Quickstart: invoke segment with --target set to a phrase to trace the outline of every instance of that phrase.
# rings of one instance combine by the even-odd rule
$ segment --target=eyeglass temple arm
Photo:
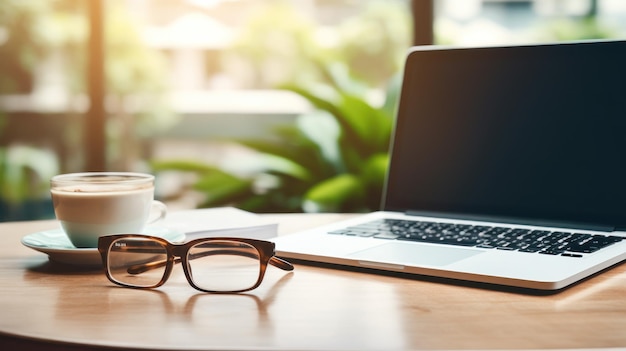
[[[130,274],[140,274],[150,270],[159,268],[165,266],[167,263],[166,259],[152,262],[130,266],[126,271]],[[226,249],[222,250],[207,251],[188,256],[191,260],[208,256],[219,254],[239,255],[253,258],[257,258],[257,256],[253,254],[236,250],[231,250]],[[292,264],[273,255],[268,262],[278,268],[288,271],[292,271],[294,268]],[[182,258],[176,257],[173,263],[180,263]]]

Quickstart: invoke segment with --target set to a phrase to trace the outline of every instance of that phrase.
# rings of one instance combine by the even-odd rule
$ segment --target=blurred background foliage
[[[0,35],[3,39],[3,45],[0,45],[0,55],[1,59],[0,74],[3,78],[0,81],[0,93],[11,93],[30,92],[34,85],[32,72],[36,69],[37,65],[50,49],[51,45],[47,36],[48,31],[51,26],[51,18],[44,16],[50,8],[46,2],[38,2],[14,0],[5,0],[0,5],[0,23],[4,24]],[[16,35],[13,33],[21,33]]]
[[[70,0],[3,0],[0,5],[0,95],[31,96],[35,99],[41,94],[52,93],[61,101],[67,101],[68,111],[65,115],[79,114],[71,111],[79,96],[86,97],[89,71],[85,50],[89,34],[85,2]],[[109,109],[113,112],[107,125],[108,153],[117,161],[112,167],[125,170],[139,152],[137,141],[172,124],[176,116],[162,98],[166,88],[164,77],[166,67],[158,52],[147,49],[139,37],[137,27],[119,0],[106,1],[112,15],[106,17],[105,72]],[[49,201],[48,182],[51,174],[59,173],[81,165],[64,165],[47,145],[26,145],[18,140],[0,148],[0,220],[52,217],[52,210]],[[67,126],[61,138],[68,149],[82,150],[81,125],[77,123]],[[49,80],[48,85],[48,92],[37,91],[37,79]],[[0,110],[0,118],[4,127],[9,123],[9,115]],[[66,63],[58,66],[51,72],[50,61]],[[0,129],[0,133],[5,134],[6,129]],[[30,125],[19,128],[34,128]]]
[[[386,102],[382,107],[374,107],[364,99],[359,86],[346,77],[347,69],[326,71],[329,85],[303,86],[286,84],[282,87],[299,94],[308,100],[316,109],[311,113],[299,116],[295,125],[281,127],[275,130],[276,139],[270,141],[265,138],[238,140],[240,144],[258,152],[261,165],[255,172],[246,175],[190,160],[166,160],[154,161],[150,164],[156,172],[176,170],[195,173],[197,181],[192,185],[193,190],[203,193],[205,197],[201,207],[208,207],[232,205],[249,211],[260,212],[358,212],[377,210],[380,206],[383,182],[388,162],[388,149],[393,119],[393,114],[398,91],[396,79],[389,86]]]
[[[388,147],[404,56],[412,41],[410,1],[335,1],[337,6],[351,14],[329,26],[329,19],[339,15],[325,0],[320,7],[309,6],[317,1],[303,3],[327,23],[322,25],[295,0],[239,1],[248,7],[232,23],[235,35],[227,46],[218,48],[205,64],[238,82],[237,89],[290,91],[309,104],[310,111],[294,118],[293,123],[275,128],[270,135],[220,140],[244,148],[250,156],[225,163],[209,162],[192,157],[158,158],[145,153],[145,144],[155,141],[155,135],[172,128],[181,118],[181,112],[174,110],[167,97],[175,88],[170,81],[172,52],[146,45],[144,22],[151,14],[133,9],[140,4],[158,16],[172,12],[168,18],[185,17],[185,11],[201,12],[222,20],[210,7],[221,2],[189,0],[105,0],[105,65],[107,97],[107,153],[110,169],[156,172],[158,179],[173,172],[190,181],[180,192],[191,192],[199,196],[198,207],[231,205],[257,212],[375,211],[379,205],[388,157]],[[20,206],[39,201],[48,201],[48,179],[52,173],[82,170],[82,118],[88,105],[86,78],[89,72],[86,44],[90,39],[86,0],[1,0],[0,5],[0,138],[0,220],[38,218]],[[623,26],[607,13],[599,11],[605,2],[597,0],[555,1],[468,1],[462,2],[437,0],[434,27],[436,44],[492,44],[497,41],[509,43],[612,38],[623,36]],[[32,102],[45,95],[65,104],[62,112],[37,111],[42,116],[72,121],[60,127],[45,117],[34,128],[32,123],[19,127],[39,130],[42,141],[28,144],[11,136],[22,115],[4,109],[4,97],[29,97]],[[52,132],[71,157],[57,155],[47,140]],[[530,18],[525,28],[518,21],[509,22],[504,14],[516,11]],[[542,14],[535,8],[552,4],[553,14]],[[573,15],[567,14],[570,8],[584,8]],[[223,1],[227,7],[238,1]],[[198,34],[212,37],[212,32]],[[247,105],[247,100],[233,103]]]
[[[270,141],[263,135],[257,139],[235,140],[239,144],[257,152],[260,165],[254,172],[245,172],[240,169],[232,170],[191,160],[153,160],[150,165],[156,173],[176,170],[194,174],[197,181],[190,185],[191,189],[204,195],[200,207],[226,206],[230,205],[256,212],[359,212],[375,210],[380,207],[382,189],[388,158],[388,149],[399,82],[398,76],[406,50],[410,45],[410,18],[404,9],[393,3],[376,2],[369,5],[364,13],[341,24],[330,45],[321,47],[314,37],[314,25],[307,18],[300,16],[290,2],[276,2],[251,19],[227,55],[228,59],[240,59],[250,63],[250,77],[255,77],[254,86],[272,86],[294,92],[306,99],[314,108],[314,112],[298,116],[294,124],[276,129]]]

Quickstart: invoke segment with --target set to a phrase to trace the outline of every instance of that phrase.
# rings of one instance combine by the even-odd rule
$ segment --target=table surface
[[[113,347],[143,349],[220,349],[358,350],[429,349],[496,349],[603,348],[626,347],[626,265],[620,265],[557,294],[543,296],[436,281],[296,264],[296,269],[289,274],[271,266],[261,287],[248,293],[225,295],[200,293],[187,284],[181,269],[177,267],[169,281],[160,289],[142,290],[117,287],[110,283],[101,270],[89,270],[50,262],[46,255],[22,246],[19,241],[25,234],[58,227],[54,221],[0,223],[3,244],[0,249],[0,348],[34,346],[43,349],[77,349]],[[341,219],[351,215],[333,214],[265,215],[279,223],[279,232],[283,234]]]

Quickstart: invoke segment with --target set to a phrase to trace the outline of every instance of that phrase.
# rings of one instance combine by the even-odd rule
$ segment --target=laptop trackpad
[[[407,243],[388,243],[382,245],[356,252],[349,255],[352,258],[365,261],[374,262],[380,262],[408,266],[444,266],[458,261],[485,252],[481,250],[459,247],[446,247],[426,245],[407,245]]]

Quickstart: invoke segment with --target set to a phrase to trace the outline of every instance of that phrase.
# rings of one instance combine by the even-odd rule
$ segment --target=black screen
[[[386,210],[446,213],[480,217],[606,225],[624,227],[626,223],[626,57],[626,41],[613,42],[587,42],[509,47],[467,48],[417,48],[408,55],[396,124],[384,206]]]

